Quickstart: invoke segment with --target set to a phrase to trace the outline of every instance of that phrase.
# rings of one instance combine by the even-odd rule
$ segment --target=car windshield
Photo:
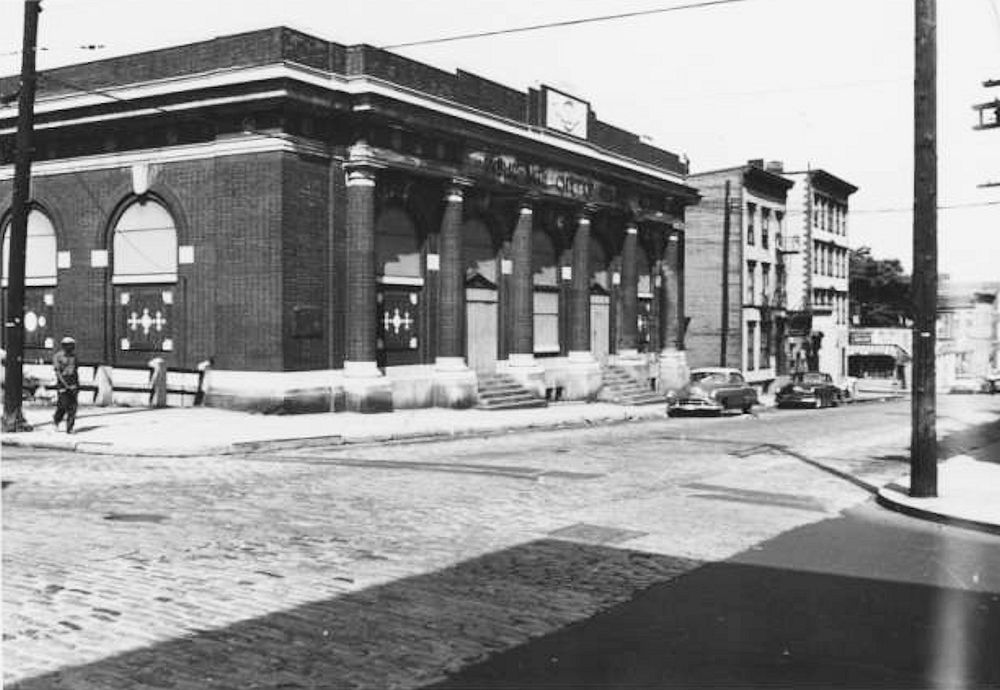
[[[723,384],[727,383],[728,379],[725,373],[713,372],[695,372],[691,374],[691,383],[718,384]]]
[[[795,381],[799,383],[805,383],[809,384],[818,383],[825,383],[828,379],[827,374],[817,373],[804,373],[796,376]]]

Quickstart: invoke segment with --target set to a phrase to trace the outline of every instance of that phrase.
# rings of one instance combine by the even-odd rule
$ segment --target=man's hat
[[[61,343],[62,344],[64,345],[69,344],[75,344],[75,339],[69,336],[65,336],[67,337],[62,338]]]

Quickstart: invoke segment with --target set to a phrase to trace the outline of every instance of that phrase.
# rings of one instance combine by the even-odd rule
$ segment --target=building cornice
[[[114,103],[120,107],[122,101],[130,101],[280,79],[288,79],[357,97],[364,96],[381,96],[455,118],[497,131],[666,182],[684,185],[684,176],[607,150],[594,144],[490,113],[368,75],[348,76],[328,72],[288,61],[259,66],[230,68],[119,86],[101,88],[99,93],[67,94],[39,98],[35,107],[36,114],[41,116]],[[51,120],[41,126],[50,128],[74,124],[82,120],[93,122],[134,116],[137,110]],[[167,106],[140,106],[137,112],[146,113],[183,108],[183,103]],[[13,106],[3,120],[16,118],[17,108]],[[189,108],[209,104],[210,98],[189,104]],[[256,99],[261,96],[249,94],[232,98]],[[0,133],[8,133],[14,130],[10,126],[0,129]]]

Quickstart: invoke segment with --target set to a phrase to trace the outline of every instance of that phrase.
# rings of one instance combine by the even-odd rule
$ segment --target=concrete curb
[[[885,487],[877,491],[876,502],[883,507],[908,516],[941,524],[945,524],[966,529],[974,530],[1000,536],[1000,525],[956,516],[926,508],[918,507],[902,501],[894,495],[900,493],[896,490]]]
[[[421,429],[398,433],[358,435],[344,434],[252,440],[184,448],[165,448],[133,447],[112,442],[49,439],[27,440],[4,435],[0,441],[3,446],[57,450],[87,454],[138,457],[196,457],[210,455],[240,455],[270,451],[297,450],[313,447],[336,445],[369,446],[390,443],[409,443],[430,442],[449,439],[498,436],[510,433],[580,428],[667,419],[664,406],[652,405],[647,408],[623,408],[621,414],[555,420],[548,422],[537,420],[485,428]]]

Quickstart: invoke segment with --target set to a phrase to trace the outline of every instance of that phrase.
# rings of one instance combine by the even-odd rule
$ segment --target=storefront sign
[[[787,332],[789,336],[801,337],[802,336],[807,336],[811,333],[812,327],[812,313],[803,311],[801,312],[793,312],[789,313],[788,318]]]
[[[484,177],[503,184],[511,184],[530,188],[541,193],[587,202],[615,203],[617,197],[616,188],[592,178],[567,171],[526,162],[513,156],[497,154],[490,152],[474,151],[468,153],[466,159],[466,170],[469,175]]]

